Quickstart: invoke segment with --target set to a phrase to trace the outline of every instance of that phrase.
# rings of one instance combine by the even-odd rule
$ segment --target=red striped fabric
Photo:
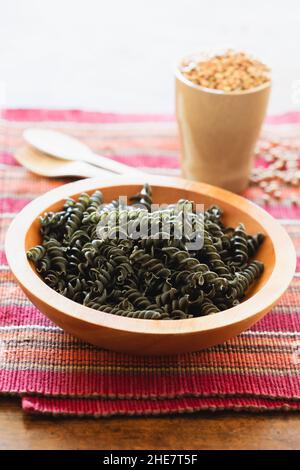
[[[190,413],[198,411],[216,411],[227,410],[260,412],[265,411],[299,411],[300,407],[299,402],[261,399],[255,397],[223,398],[185,398],[169,400],[120,400],[116,401],[110,400],[73,399],[24,397],[22,400],[22,405],[24,410],[31,413],[39,413],[72,416],[82,416],[105,417],[117,415],[154,415],[182,413]]]
[[[179,168],[178,158],[179,150],[176,124],[173,116],[107,114],[74,110],[23,110],[4,110],[1,115],[0,130],[0,393],[22,395],[22,407],[26,412],[58,414],[99,416],[178,413],[205,410],[229,409],[258,411],[273,410],[298,410],[300,406],[300,256],[298,260],[297,272],[289,289],[271,312],[249,330],[224,344],[200,352],[167,357],[136,357],[97,349],[65,333],[39,312],[27,299],[17,285],[7,265],[3,246],[6,229],[16,213],[35,197],[67,181],[36,177],[20,167],[14,158],[14,152],[22,144],[21,133],[27,126],[39,126],[62,130],[83,140],[97,151],[111,158],[158,173],[178,174]],[[251,187],[245,196],[263,206],[274,216],[280,219],[290,234],[299,254],[300,250],[300,208],[287,204],[289,189],[285,191],[286,199],[282,202],[265,205],[260,188]],[[294,134],[300,122],[300,113],[295,112],[268,118],[266,132],[281,136]]]

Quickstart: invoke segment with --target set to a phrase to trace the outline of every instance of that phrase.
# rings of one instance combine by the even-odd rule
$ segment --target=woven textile
[[[39,312],[27,299],[16,283],[6,263],[3,244],[6,230],[14,215],[31,200],[46,191],[62,184],[68,180],[55,180],[34,176],[18,165],[13,156],[15,151],[22,143],[21,134],[25,127],[36,126],[61,130],[82,139],[96,151],[122,162],[143,168],[154,173],[179,175],[177,130],[173,116],[121,115],[77,111],[9,110],[3,112],[0,133],[0,370],[0,393],[21,394],[23,409],[30,412],[80,415],[107,416],[117,414],[156,414],[186,412],[211,409],[291,410],[300,409],[300,272],[296,273],[291,285],[276,307],[263,319],[249,330],[224,344],[200,352],[167,357],[136,357],[97,349],[65,333]],[[246,196],[266,209],[286,226],[299,254],[300,248],[300,208],[283,202],[265,205],[260,188],[254,187],[247,191]],[[300,113],[292,113],[268,119],[264,132],[266,138],[276,137],[293,139],[297,146],[299,142]]]

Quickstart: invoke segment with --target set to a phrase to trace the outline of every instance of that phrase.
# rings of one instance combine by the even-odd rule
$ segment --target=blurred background
[[[184,54],[208,47],[223,46],[246,50],[271,66],[273,70],[274,86],[270,104],[269,114],[300,108],[300,58],[298,52],[300,41],[300,2],[296,0],[252,0],[248,3],[237,0],[79,0],[0,0],[0,100],[2,100],[6,90],[6,107],[78,108],[125,112],[174,112],[173,66],[177,59]]]

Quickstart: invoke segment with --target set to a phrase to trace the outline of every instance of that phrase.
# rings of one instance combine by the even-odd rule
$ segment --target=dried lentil
[[[263,166],[252,168],[251,184],[259,186],[263,192],[262,200],[266,203],[270,202],[272,199],[284,201],[288,204],[293,205],[300,205],[300,196],[299,192],[300,186],[300,147],[286,141],[260,141],[255,151],[255,156],[262,162]],[[294,191],[288,197],[284,195],[284,188],[290,188]]]
[[[266,65],[243,52],[236,52],[232,50],[228,50],[223,54],[215,55],[211,57],[204,59],[193,60],[187,59],[182,62],[180,70],[188,80],[203,87],[220,90],[227,92],[243,91],[255,88],[265,83],[270,81],[270,70]]]

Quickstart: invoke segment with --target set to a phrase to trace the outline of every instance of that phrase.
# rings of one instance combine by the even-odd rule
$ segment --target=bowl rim
[[[98,177],[84,179],[65,184],[49,191],[33,200],[20,211],[10,225],[6,235],[5,248],[8,264],[21,287],[52,309],[58,311],[67,317],[83,321],[93,327],[104,327],[117,331],[158,335],[195,333],[211,331],[237,324],[271,308],[278,300],[291,282],[296,268],[296,254],[294,246],[289,236],[281,224],[263,209],[245,198],[220,188],[207,184],[182,179],[148,175],[144,178],[140,175],[134,176],[113,176],[103,184]],[[269,278],[259,291],[239,305],[212,315],[188,319],[167,321],[129,318],[98,311],[75,302],[58,293],[48,286],[38,275],[32,267],[26,256],[25,243],[27,233],[30,227],[40,214],[46,211],[51,205],[72,195],[104,188],[143,184],[145,180],[154,186],[161,186],[202,193],[225,201],[254,217],[271,237],[275,254],[275,266]]]

